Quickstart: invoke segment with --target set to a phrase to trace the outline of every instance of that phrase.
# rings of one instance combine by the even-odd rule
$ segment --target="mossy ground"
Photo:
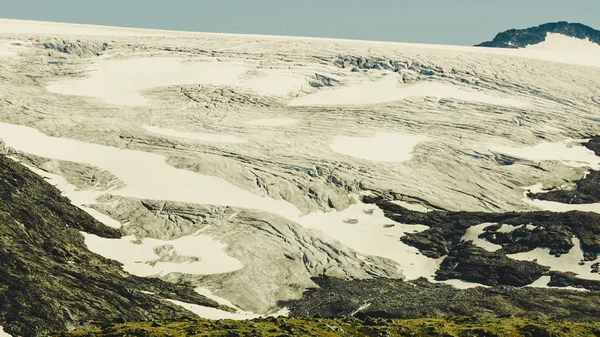
[[[410,320],[369,318],[361,319],[350,317],[334,319],[317,319],[271,318],[246,321],[216,320],[201,320],[185,322],[163,322],[129,323],[88,331],[75,331],[58,334],[57,336],[66,337],[84,336],[88,337],[137,336],[141,337],[154,336],[168,337],[203,336],[315,336],[323,337],[346,336],[410,336],[471,337],[581,337],[586,336],[595,337],[600,336],[600,323],[582,323],[536,320],[517,318],[500,318],[486,319],[467,317],[460,317],[449,319],[414,319]]]

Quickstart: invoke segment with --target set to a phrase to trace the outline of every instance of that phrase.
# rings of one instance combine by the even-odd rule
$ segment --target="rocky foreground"
[[[494,319],[479,319],[471,317],[458,317],[450,319],[427,319],[407,320],[346,317],[337,319],[323,319],[317,318],[308,320],[296,319],[273,318],[264,320],[242,321],[207,321],[134,323],[111,326],[100,329],[57,334],[62,337],[71,336],[95,336],[99,337],[126,336],[148,337],[153,336],[227,336],[231,337],[244,336],[313,336],[328,337],[343,336],[370,337],[407,336],[472,337],[502,337],[506,336],[517,337],[591,337],[600,335],[600,323],[578,323],[510,318]]]
[[[305,293],[302,300],[281,303],[289,307],[291,315],[295,317],[327,317],[332,318],[359,314],[363,316],[393,318],[443,318],[457,316],[500,317],[513,315],[519,317],[592,322],[599,321],[600,313],[600,294],[596,292],[582,292],[551,289],[502,287],[459,289],[446,285],[433,284],[425,280],[406,282],[389,279],[353,280],[349,281],[331,278],[313,279],[320,287]]]

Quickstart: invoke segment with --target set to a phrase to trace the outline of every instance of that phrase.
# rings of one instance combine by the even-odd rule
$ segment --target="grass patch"
[[[200,320],[184,322],[150,322],[121,324],[94,330],[65,332],[55,335],[62,337],[117,337],[151,337],[224,336],[228,337],[255,336],[314,336],[325,337],[348,336],[366,337],[409,336],[476,337],[600,337],[600,323],[580,323],[560,321],[549,321],[518,318],[493,318],[485,319],[473,317],[459,317],[447,319],[394,319],[345,317],[334,319],[319,319],[271,318],[243,321],[221,320]]]

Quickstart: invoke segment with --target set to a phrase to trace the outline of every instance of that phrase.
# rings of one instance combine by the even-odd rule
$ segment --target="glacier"
[[[0,19],[0,149],[51,180],[71,201],[108,226],[119,229],[125,237],[118,240],[85,235],[90,250],[125,264],[123,269],[139,276],[158,277],[171,282],[187,281],[239,309],[237,314],[177,302],[195,313],[210,318],[251,318],[280,312],[277,302],[300,299],[304,291],[317,286],[311,278],[322,276],[350,279],[386,278],[412,280],[423,277],[435,283],[435,274],[445,257],[431,258],[400,239],[408,233],[424,232],[429,226],[402,223],[388,218],[381,208],[361,202],[361,196],[375,193],[409,209],[421,211],[508,212],[581,210],[600,213],[598,205],[569,205],[527,198],[528,186],[552,186],[580,179],[590,170],[600,167],[600,157],[582,146],[582,140],[600,134],[600,45],[551,34],[545,43],[517,50],[362,41],[160,31]],[[507,256],[515,260],[536,261],[555,270],[573,272],[583,279],[600,280],[578,264],[583,258],[578,239],[573,237],[573,250],[557,259],[542,248]],[[503,247],[480,238],[489,222],[471,227],[461,239],[494,252]],[[454,279],[441,282],[463,288],[484,286]],[[529,286],[547,287],[545,276]]]

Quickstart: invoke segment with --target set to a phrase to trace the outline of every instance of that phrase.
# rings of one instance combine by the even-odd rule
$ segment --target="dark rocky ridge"
[[[556,287],[565,287],[570,286],[575,287],[579,287],[587,289],[598,292],[600,291],[600,282],[596,281],[588,280],[581,279],[576,277],[573,273],[568,273],[558,272],[552,271],[554,272],[550,272],[551,279],[547,286]],[[595,263],[595,265],[600,266],[600,263]]]
[[[505,285],[520,287],[530,284],[545,274],[550,268],[541,266],[534,262],[522,261],[516,261],[509,258],[502,252],[489,252],[479,247],[474,246],[472,242],[463,242],[454,246],[442,263],[436,274],[436,279],[441,280],[458,279],[490,286]]]
[[[588,142],[584,143],[584,146],[595,153],[598,156],[600,156],[600,136],[594,136],[590,138]]]
[[[576,235],[581,241],[581,245],[587,259],[591,261],[595,260],[600,252],[600,214],[595,213],[574,211],[562,213],[556,213],[547,211],[527,212],[523,213],[515,212],[500,213],[435,211],[424,213],[409,210],[393,203],[382,197],[363,197],[364,202],[378,205],[384,212],[385,216],[395,221],[407,224],[421,224],[431,227],[423,232],[409,233],[400,239],[406,243],[417,248],[425,255],[432,258],[438,258],[449,254],[452,248],[459,244],[467,229],[472,226],[484,223],[494,223],[518,226],[529,224],[538,227],[533,230],[521,229],[507,235],[494,232],[500,226],[490,226],[485,230],[497,235],[495,239],[490,236],[489,240],[494,243],[502,245],[504,252],[509,254],[529,251],[537,247],[548,247],[552,255],[565,254],[573,247],[571,238]],[[488,238],[484,232],[481,237]]]
[[[600,251],[600,214],[576,211],[563,213],[544,212],[510,213],[458,212],[433,211],[426,213],[411,211],[379,197],[363,197],[364,202],[374,203],[384,211],[385,216],[395,221],[408,224],[423,224],[431,227],[423,232],[409,233],[401,238],[403,242],[419,249],[422,254],[432,258],[438,258],[447,255],[450,260],[442,264],[436,275],[437,280],[457,279],[475,282],[493,286],[502,285],[523,286],[531,283],[548,271],[537,263],[512,260],[505,255],[530,251],[538,247],[548,247],[551,254],[558,255],[567,253],[573,247],[572,238],[576,235],[580,240],[582,249],[591,273],[599,273],[594,266]],[[502,249],[493,253],[464,244],[461,240],[469,227],[489,222],[499,224],[488,226],[480,236],[495,244],[501,245]],[[598,281],[581,282],[578,278],[572,276],[565,285],[595,289],[600,285]],[[497,232],[501,224],[521,226],[511,233]],[[532,230],[526,228],[526,223],[537,227]],[[461,268],[454,268],[457,263]],[[509,278],[505,273],[512,273]]]
[[[586,293],[552,289],[501,287],[486,288],[480,287],[463,290],[457,289],[449,285],[433,284],[423,279],[409,282],[389,279],[353,280],[348,281],[332,278],[314,278],[315,283],[320,287],[305,292],[303,300],[282,302],[281,304],[289,308],[292,316],[303,317],[336,317],[353,314],[358,317],[412,318],[457,316],[481,316],[485,317],[496,316],[503,317],[510,316],[579,321],[597,321],[600,317],[600,292]]]
[[[32,336],[47,335],[51,332],[79,328],[88,328],[98,324],[161,319],[193,319],[196,315],[162,299],[169,298],[206,306],[219,307],[217,303],[198,294],[187,284],[171,284],[155,279],[140,278],[125,273],[118,262],[106,259],[87,250],[80,230],[107,238],[120,238],[118,230],[107,227],[70,203],[58,190],[24,167],[10,159],[0,155],[0,325],[13,336]],[[146,294],[141,291],[153,292],[157,295]]]
[[[484,42],[475,46],[482,47],[507,48],[522,48],[531,45],[537,44],[545,41],[547,33],[557,33],[581,39],[587,39],[600,45],[600,31],[594,29],[588,26],[578,23],[570,23],[562,21],[561,22],[549,23],[543,24],[539,26],[525,29],[513,29],[500,33],[491,41]]]

